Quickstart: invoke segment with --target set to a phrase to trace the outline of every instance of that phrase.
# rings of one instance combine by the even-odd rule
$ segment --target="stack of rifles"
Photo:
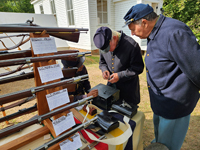
[[[24,34],[4,36],[0,37],[0,40],[5,49],[0,49],[0,67],[5,67],[17,65],[16,69],[6,72],[0,74],[0,84],[4,84],[10,82],[34,78],[34,70],[26,73],[21,73],[18,75],[12,75],[12,74],[27,68],[34,67],[34,63],[41,62],[47,62],[50,60],[54,60],[63,59],[70,60],[75,58],[84,56],[91,53],[89,52],[80,52],[77,50],[69,50],[59,51],[51,55],[35,57],[32,57],[32,49],[16,51],[8,51],[15,49],[30,40],[30,34],[48,34],[55,37],[65,40],[74,42],[78,42],[80,33],[89,31],[88,29],[80,28],[74,28],[42,27],[32,23],[33,21],[28,20],[25,24],[0,24],[0,32],[7,33],[24,33]],[[3,95],[0,96],[0,103],[1,107],[0,110],[4,115],[4,116],[0,118],[0,123],[6,121],[10,120],[23,115],[33,112],[38,111],[37,104],[29,108],[25,108],[14,113],[9,115],[5,115],[6,109],[7,110],[17,106],[21,106],[21,105],[37,98],[37,93],[46,90],[58,87],[62,87],[71,84],[75,84],[78,82],[88,79],[88,75],[84,75],[76,77],[73,77],[74,73],[74,69],[69,69],[67,70],[62,70],[63,74],[66,79],[51,83],[39,86],[33,87],[32,88]],[[62,107],[53,110],[41,115],[38,115],[26,121],[8,127],[0,130],[0,140],[27,127],[37,123],[43,123],[44,120],[52,117],[58,114],[60,114],[70,109],[84,104],[88,101],[94,97],[91,96],[76,102],[72,102]],[[47,149],[55,144],[60,142],[76,133],[78,131],[86,127],[92,123],[96,121],[97,117],[95,117],[88,121],[77,126],[72,128],[66,132],[56,137],[52,140],[35,149]],[[20,42],[13,47],[7,47],[5,43],[1,40],[4,38],[10,38],[12,37],[17,37],[22,38]],[[3,104],[9,104],[4,107]],[[26,35],[29,38],[25,39]],[[1,150],[4,145],[0,147]],[[28,64],[28,66],[25,65]]]

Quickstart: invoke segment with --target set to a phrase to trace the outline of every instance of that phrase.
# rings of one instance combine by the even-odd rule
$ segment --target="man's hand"
[[[107,70],[103,72],[102,75],[103,79],[104,79],[108,80],[110,76],[110,72]]]
[[[91,90],[87,95],[87,97],[91,96],[96,97],[98,96],[98,89],[93,89],[95,90]]]
[[[118,73],[114,73],[110,76],[110,80],[109,78],[108,82],[113,83],[115,83],[119,81]]]

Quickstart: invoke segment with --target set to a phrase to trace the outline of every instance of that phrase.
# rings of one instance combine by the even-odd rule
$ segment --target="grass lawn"
[[[153,140],[154,136],[153,131],[153,123],[152,121],[153,115],[152,111],[150,107],[150,102],[147,88],[146,79],[146,71],[144,70],[142,74],[140,76],[140,87],[141,101],[139,105],[139,111],[145,112],[144,113],[146,118],[144,123],[143,132],[143,139],[144,147],[145,147],[150,144],[151,140]],[[200,142],[199,144],[200,136],[200,101],[191,115],[191,119],[189,129],[183,145],[181,149],[182,150],[199,150],[200,148]],[[99,56],[93,55],[95,56],[92,56],[86,57],[86,59],[85,63],[84,63],[88,70],[89,78],[92,87],[93,87],[100,83],[106,84],[107,81],[102,78],[102,74],[99,68],[98,69]],[[34,79],[26,79],[28,80],[18,81],[14,82],[0,85],[0,95],[3,95],[9,93],[15,92],[21,90],[27,89],[35,86],[34,81]],[[14,113],[20,109],[27,108],[32,106],[36,103],[36,99],[32,101],[27,103],[21,106],[16,107],[5,111],[7,115]],[[37,114],[37,112],[33,112],[35,113],[28,114],[21,117],[16,118],[9,121],[10,124],[14,124],[25,121]],[[4,121],[3,123],[0,123],[0,129],[7,127],[7,126]],[[0,113],[0,117],[2,117],[3,116],[1,112]],[[9,103],[4,105],[4,106],[9,105]]]

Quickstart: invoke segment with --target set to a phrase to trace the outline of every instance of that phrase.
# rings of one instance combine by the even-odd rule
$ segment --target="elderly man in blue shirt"
[[[191,114],[195,107],[199,98],[200,80],[200,69],[199,65],[200,55],[200,45],[197,43],[196,38],[188,26],[182,22],[162,15],[157,16],[152,7],[147,4],[138,4],[130,8],[130,9],[124,17],[125,23],[131,31],[131,34],[139,37],[143,39],[147,38],[147,50],[145,58],[148,88],[150,97],[151,107],[154,113],[154,119],[153,117],[155,137],[154,142],[158,142],[164,144],[171,150],[180,150],[187,132]]]

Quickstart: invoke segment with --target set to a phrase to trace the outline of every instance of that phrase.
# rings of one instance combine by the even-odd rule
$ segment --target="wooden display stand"
[[[52,123],[50,119],[47,119],[41,122],[45,125],[45,126],[32,132],[21,137],[6,144],[0,147],[3,149],[15,150],[39,138],[49,133],[51,133],[51,134],[54,138],[57,137],[53,127]],[[49,112],[50,111],[48,105],[46,98],[46,95],[63,89],[63,87],[57,87],[55,88],[50,89],[43,91],[41,91],[36,93],[37,103],[38,115],[42,115]],[[37,68],[39,67],[56,64],[56,62],[55,60],[51,60],[47,62],[41,62],[33,63],[34,75],[35,83],[35,87],[51,83],[60,81],[60,79],[59,79],[45,83],[43,84],[40,79],[39,73]],[[30,37],[32,38],[45,37],[49,37],[49,34],[46,34],[45,31],[43,33],[39,34],[30,33]],[[37,57],[41,56],[54,55],[54,53],[44,54],[40,54],[34,55],[32,46],[31,44],[32,57]],[[55,120],[56,119],[67,114],[69,111],[64,112],[64,113],[53,116]],[[63,142],[62,141],[58,143],[49,148],[49,150],[54,149],[59,149],[59,143]],[[75,91],[75,86],[73,86],[77,84],[71,84],[66,86],[69,87],[73,87],[67,92],[71,91],[69,92]],[[72,141],[71,137],[67,138],[64,140],[68,139]],[[70,101],[72,101],[73,97],[70,97]],[[67,131],[70,130],[69,128]]]

